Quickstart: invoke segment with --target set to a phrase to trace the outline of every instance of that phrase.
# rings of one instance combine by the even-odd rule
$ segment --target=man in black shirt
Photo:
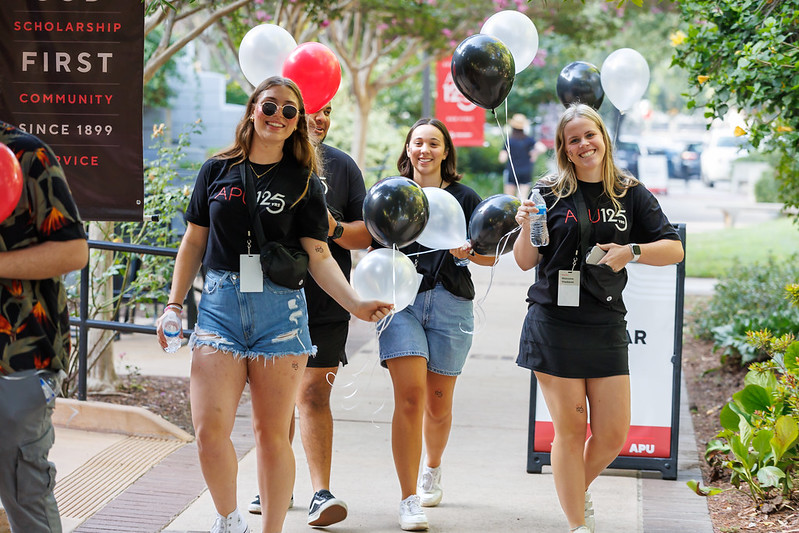
[[[347,515],[347,505],[329,492],[332,452],[333,420],[329,402],[334,379],[340,364],[347,364],[345,348],[351,316],[314,282],[309,275],[305,285],[311,340],[318,349],[316,356],[309,359],[298,394],[297,402],[302,440],[309,466],[311,481],[315,492],[310,504],[308,524],[314,526],[326,526],[342,521]],[[323,109],[306,117],[311,140],[316,144],[322,169],[319,176],[325,188],[329,224],[328,239],[330,250],[348,280],[352,266],[350,250],[367,248],[371,243],[371,237],[363,223],[362,207],[366,191],[361,171],[351,157],[340,150],[323,144],[330,126],[331,105],[327,104]],[[261,510],[260,500],[257,496],[249,506],[250,512],[259,514]],[[292,423],[291,434],[293,438],[294,427]]]

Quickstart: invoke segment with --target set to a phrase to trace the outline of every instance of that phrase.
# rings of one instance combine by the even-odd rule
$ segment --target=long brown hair
[[[413,179],[414,171],[411,161],[407,154],[407,148],[411,140],[412,135],[416,128],[423,125],[431,125],[437,128],[441,132],[444,139],[445,147],[447,154],[441,165],[441,176],[444,181],[451,182],[456,182],[462,179],[462,175],[457,172],[457,154],[450,135],[444,123],[435,118],[421,118],[410,129],[406,137],[405,144],[397,163],[397,167],[400,175],[408,178]]]
[[[558,173],[545,177],[542,181],[550,187],[557,198],[562,198],[572,195],[577,189],[577,177],[574,165],[569,161],[564,134],[565,127],[571,121],[577,118],[585,118],[594,123],[598,129],[605,145],[605,151],[602,167],[602,180],[604,192],[611,200],[616,208],[620,207],[619,198],[625,196],[628,188],[638,185],[638,181],[625,170],[617,166],[613,158],[613,145],[608,132],[600,115],[590,106],[578,103],[570,106],[564,111],[556,128],[555,149],[558,169]]]
[[[286,86],[296,95],[299,107],[299,115],[296,129],[284,143],[283,150],[284,155],[290,155],[303,167],[312,171],[317,170],[316,152],[309,139],[308,129],[301,92],[295,82],[290,79],[278,76],[274,76],[266,79],[258,85],[247,101],[245,112],[236,128],[233,145],[212,156],[217,159],[233,159],[235,164],[241,163],[247,159],[254,134],[254,126],[250,118],[254,113],[256,103],[263,92],[275,86]]]

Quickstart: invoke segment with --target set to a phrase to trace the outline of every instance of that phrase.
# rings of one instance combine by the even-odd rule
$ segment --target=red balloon
[[[13,212],[17,205],[21,196],[23,181],[22,171],[19,162],[13,152],[4,144],[0,144],[0,224]]]
[[[313,42],[307,42],[299,45],[291,52],[283,64],[282,75],[294,81],[301,90],[306,114],[312,114],[318,112],[331,100],[338,90],[341,79],[341,69],[338,59],[330,49],[321,43]]]

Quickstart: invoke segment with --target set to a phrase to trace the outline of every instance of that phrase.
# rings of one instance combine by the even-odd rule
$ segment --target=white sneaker
[[[584,509],[585,525],[588,530],[588,533],[594,533],[595,529],[595,525],[594,512],[591,494],[588,490],[585,493],[585,505]]]
[[[217,513],[217,517],[209,533],[249,533],[249,527],[237,508],[226,517],[223,516]]]
[[[443,490],[441,486],[441,480],[442,476],[441,467],[431,468],[426,465],[424,465],[417,489],[417,493],[420,498],[422,507],[433,507],[438,505],[442,499],[443,495]]]
[[[570,533],[590,533],[590,530],[584,525],[570,530]]]
[[[411,531],[421,531],[429,529],[427,518],[420,504],[420,497],[417,495],[413,495],[401,501],[399,509],[399,523],[402,530]]]

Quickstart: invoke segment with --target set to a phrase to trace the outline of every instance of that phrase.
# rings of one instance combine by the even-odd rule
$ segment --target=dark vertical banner
[[[143,189],[142,103],[144,6],[142,0],[1,0],[0,8],[0,118],[39,137],[52,147],[63,167],[72,192],[84,220],[126,221],[143,219]]]

